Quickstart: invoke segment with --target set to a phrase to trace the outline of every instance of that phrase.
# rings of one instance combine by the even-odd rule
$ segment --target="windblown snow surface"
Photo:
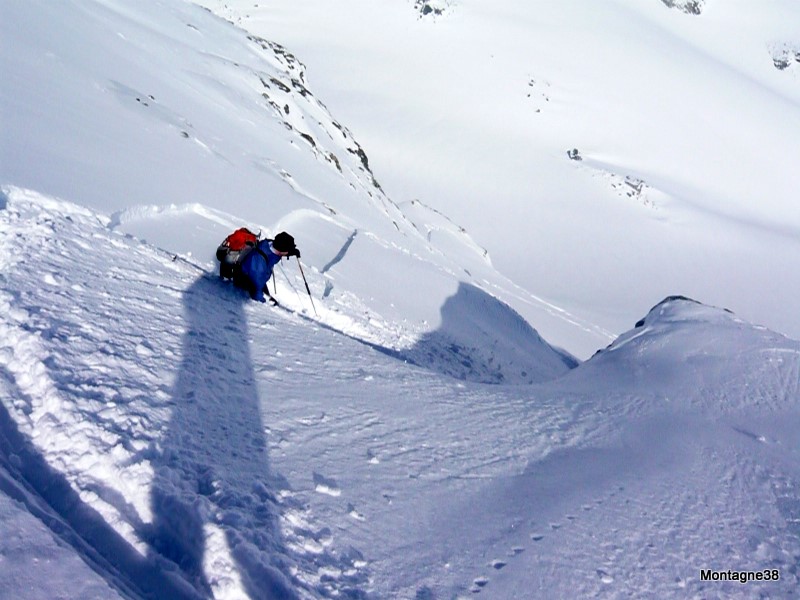
[[[665,298],[620,337],[514,284],[495,270],[487,253],[452,218],[417,201],[395,203],[381,187],[365,149],[312,92],[302,64],[289,50],[180,0],[81,0],[59,3],[31,0],[3,4],[0,171],[0,598],[253,599],[314,598],[783,598],[796,596],[800,555],[800,343],[720,309],[678,295]],[[286,229],[297,237],[313,306],[294,258],[276,270],[277,295],[285,309],[255,303],[216,276],[212,251],[230,230],[244,224],[270,234]],[[418,15],[436,15],[451,4],[418,1]],[[747,571],[762,575],[746,584],[718,579]],[[542,338],[534,315],[556,336],[555,347]],[[576,359],[592,344],[602,349],[582,363]]]
[[[800,554],[800,468],[797,401],[800,343],[740,321],[728,312],[683,299],[669,299],[655,307],[640,324],[590,360],[553,381],[530,385],[472,383],[442,373],[435,353],[425,367],[411,365],[402,355],[301,313],[265,308],[188,262],[108,229],[108,219],[72,204],[12,188],[0,214],[3,266],[0,361],[2,513],[0,547],[0,596],[12,598],[204,598],[452,598],[481,593],[493,598],[571,597],[790,597],[797,589]],[[780,582],[728,583],[699,581],[701,569],[780,571]],[[473,301],[476,291],[463,288],[452,302]],[[16,250],[24,241],[35,250],[24,256]]]

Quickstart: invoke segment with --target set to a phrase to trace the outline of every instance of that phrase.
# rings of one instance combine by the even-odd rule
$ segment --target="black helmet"
[[[285,232],[280,232],[275,237],[272,244],[274,249],[280,252],[292,253],[295,249],[295,242],[292,236]]]

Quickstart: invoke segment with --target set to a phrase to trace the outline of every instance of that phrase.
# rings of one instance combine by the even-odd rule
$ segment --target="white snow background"
[[[800,559],[800,347],[797,314],[797,144],[800,86],[800,14],[794,3],[632,1],[543,3],[443,1],[205,2],[215,13],[183,0],[10,0],[0,13],[0,598],[710,598],[795,597]],[[286,229],[297,238],[314,306],[294,258],[275,270],[279,309],[253,302],[216,276],[213,251],[227,233],[243,224],[270,235]],[[780,573],[780,581],[701,582],[700,569]]]

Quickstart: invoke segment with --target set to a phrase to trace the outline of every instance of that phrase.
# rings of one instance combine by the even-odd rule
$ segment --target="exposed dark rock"
[[[301,131],[300,135],[301,137],[311,144],[311,146],[316,148],[316,143],[312,136],[308,135],[310,134],[303,133]]]
[[[629,176],[625,176],[624,184],[630,188],[628,195],[632,197],[641,195],[645,185],[645,183],[643,180]]]
[[[292,79],[292,85],[302,96],[306,97],[311,95],[308,89],[299,81],[295,79]]]
[[[704,7],[705,0],[661,0],[667,7],[678,9],[688,14],[696,15],[700,15]]]
[[[773,63],[775,67],[779,70],[784,70],[788,68],[791,64],[789,60],[785,58],[773,58]]]
[[[422,16],[441,16],[444,12],[444,8],[436,5],[434,0],[416,0],[415,4],[415,8],[419,11]]]
[[[270,41],[260,37],[251,35],[247,38],[258,45],[264,50],[271,51],[275,56],[279,58],[289,71],[296,73],[299,79],[305,83],[305,65],[301,62],[283,46],[275,42]]]
[[[772,50],[772,58],[774,66],[779,70],[785,70],[800,62],[800,44],[794,44],[786,43]]]
[[[339,172],[342,172],[342,168],[338,157],[332,152],[328,154],[329,159],[334,163],[336,167]]]
[[[358,156],[367,172],[372,173],[369,165],[369,161],[367,156],[363,149],[359,146],[355,149],[348,149],[349,152],[357,156]]]
[[[273,77],[270,77],[270,81],[282,91],[286,93],[292,92],[291,91],[291,89],[283,83],[277,79]]]

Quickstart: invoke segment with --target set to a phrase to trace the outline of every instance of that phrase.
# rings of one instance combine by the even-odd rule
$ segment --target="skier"
[[[271,277],[274,266],[278,264],[283,257],[296,256],[299,260],[300,252],[295,245],[294,237],[285,232],[281,232],[275,236],[274,240],[267,239],[259,241],[254,248],[243,257],[241,261],[234,266],[233,281],[235,285],[247,291],[253,300],[266,302],[265,294],[274,302],[267,289],[267,283]]]

